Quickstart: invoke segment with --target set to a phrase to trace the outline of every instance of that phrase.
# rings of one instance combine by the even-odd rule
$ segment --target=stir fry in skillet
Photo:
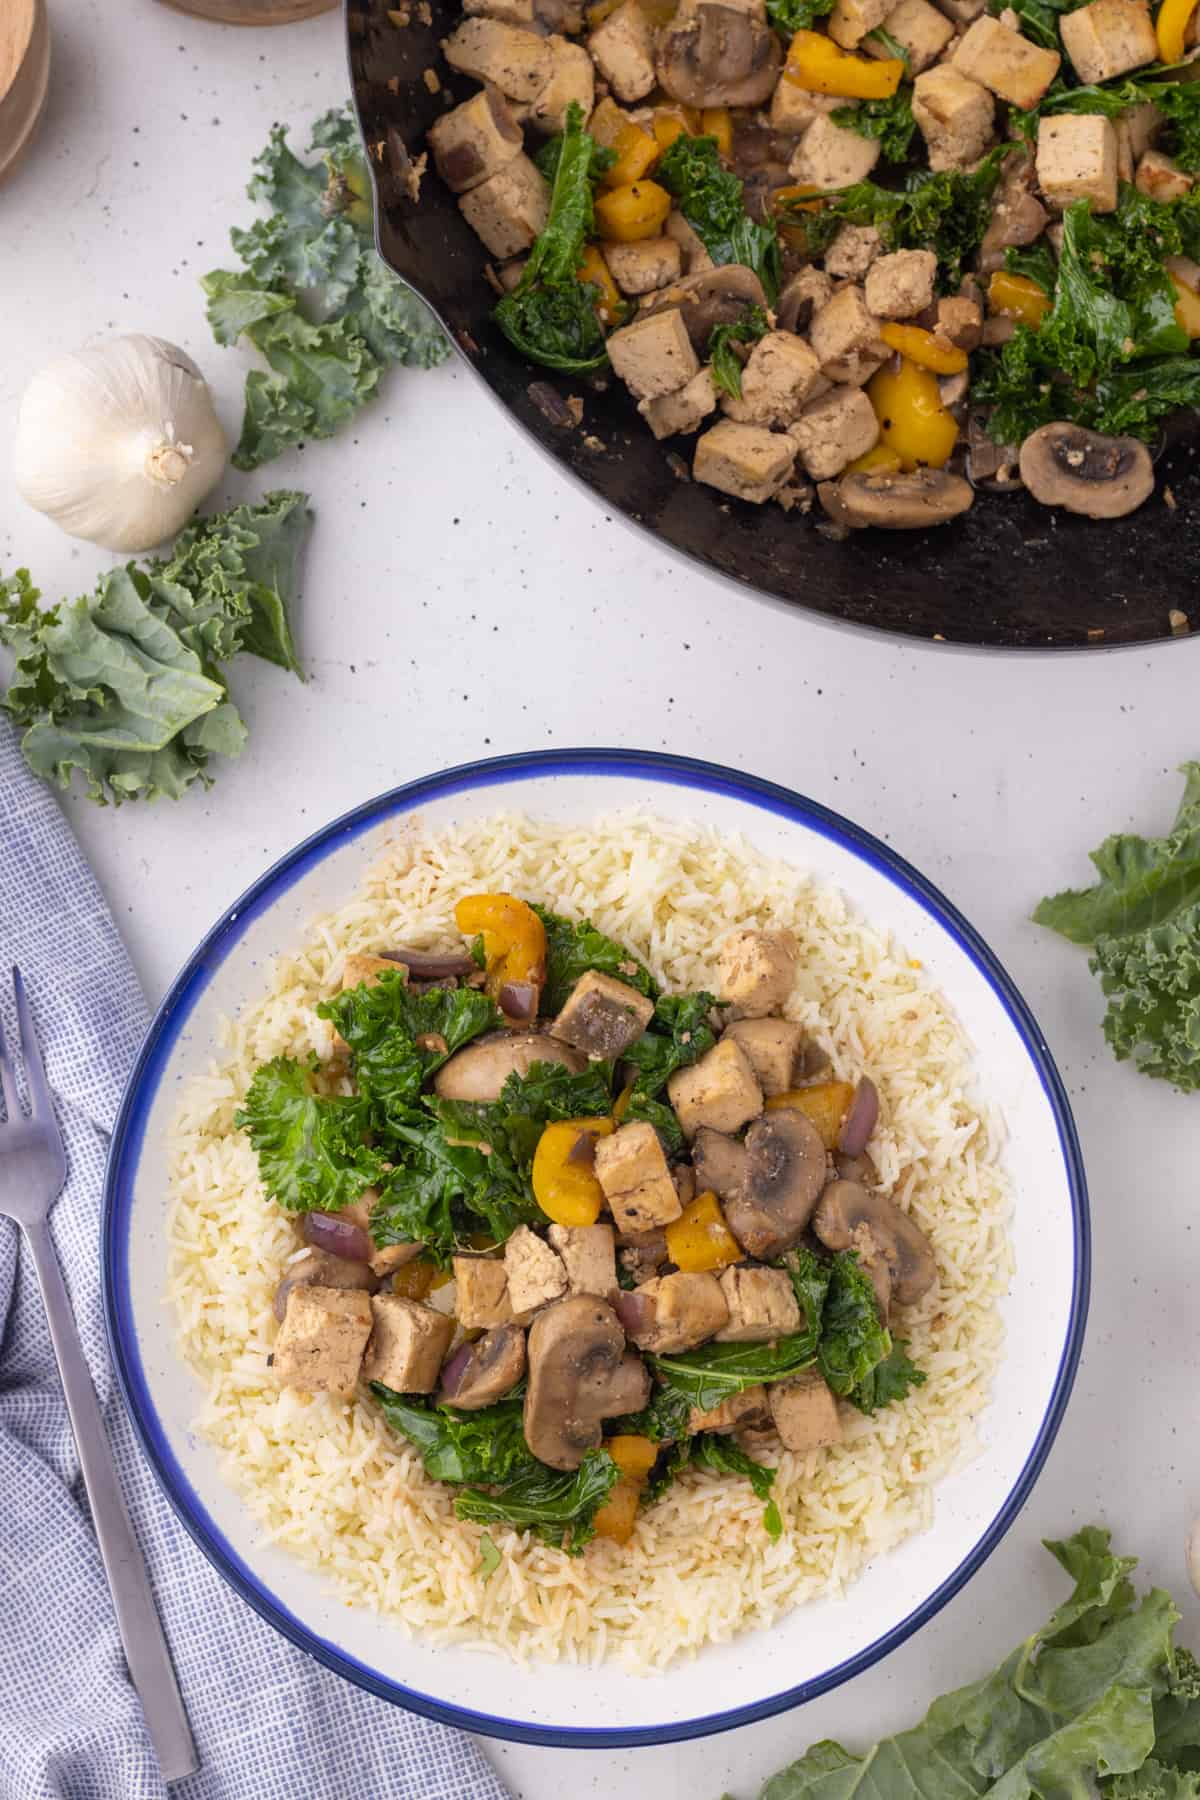
[[[347,1395],[365,1380],[390,1424],[419,1447],[430,1475],[457,1485],[460,1517],[527,1527],[575,1552],[596,1535],[627,1540],[638,1515],[688,1466],[749,1478],[766,1503],[766,1529],[782,1529],[770,1492],[775,1472],[751,1450],[814,1452],[842,1438],[841,1404],[872,1413],[925,1381],[892,1328],[938,1279],[929,1239],[884,1189],[867,1150],[879,1113],[873,1083],[837,1080],[811,1037],[785,1013],[795,983],[797,946],[787,933],[746,929],[727,937],[716,956],[721,993],[662,994],[646,968],[614,940],[503,893],[464,897],[454,913],[465,943],[445,951],[347,957],[341,994],[318,1009],[337,1031],[335,1060],[317,1069],[280,1057],[258,1069],[242,1113],[267,1191],[297,1218],[303,1244],[280,1272],[273,1371],[283,1385]]]
[[[690,450],[691,476],[743,501],[808,505],[812,489],[838,526],[911,528],[949,521],[970,507],[977,488],[1027,488],[1039,501],[1102,519],[1130,513],[1154,491],[1152,451],[1164,419],[1200,402],[1200,194],[1200,83],[1192,83],[1196,0],[1014,0],[841,0],[599,0],[584,11],[569,0],[468,0],[466,15],[443,43],[447,63],[482,88],[439,118],[427,134],[435,166],[491,255],[498,327],[533,362],[587,379],[610,367],[657,438]]]

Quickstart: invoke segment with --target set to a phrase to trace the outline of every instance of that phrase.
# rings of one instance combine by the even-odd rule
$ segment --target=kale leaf
[[[360,1091],[369,1102],[373,1126],[379,1130],[410,1123],[420,1104],[422,1083],[472,1038],[503,1023],[495,1003],[479,990],[434,988],[419,993],[408,987],[406,972],[399,966],[393,971],[384,971],[375,985],[360,985],[318,1005],[318,1015],[331,1021],[352,1052],[354,1075]],[[417,1040],[440,1039],[442,1050]]]
[[[714,386],[734,398],[741,398],[741,379],[742,365],[732,347],[733,343],[752,344],[762,338],[770,328],[766,313],[761,307],[753,306],[744,310],[741,318],[731,323],[718,324],[709,335],[707,351]]]
[[[806,1331],[821,1321],[833,1274],[833,1265],[829,1258],[816,1256],[811,1250],[803,1247],[785,1253],[778,1261],[789,1275],[801,1313]]]
[[[912,84],[902,82],[891,97],[863,101],[856,105],[837,108],[831,116],[834,123],[865,138],[878,141],[883,162],[903,164],[909,157],[916,124],[912,110]]]
[[[288,148],[285,129],[276,126],[256,163],[249,196],[271,208],[269,216],[231,234],[232,245],[243,265],[239,271],[217,270],[203,277],[209,323],[218,342],[231,345],[244,335],[269,363],[270,373],[255,371],[247,377],[242,434],[233,461],[238,468],[251,469],[309,438],[330,436],[372,396],[389,364],[430,367],[450,354],[445,338],[425,304],[382,263],[375,250],[370,185],[357,128],[346,109],[323,114],[314,127],[310,150],[321,152],[319,161],[304,164]]]
[[[419,1447],[427,1474],[437,1480],[459,1484],[476,1483],[501,1483],[529,1467],[535,1461],[523,1436],[523,1399],[512,1396],[476,1411],[456,1411],[423,1396],[399,1394],[376,1381],[370,1387],[388,1425]]]
[[[712,995],[702,992],[696,994],[660,996],[647,1031],[626,1050],[622,1060],[638,1071],[624,1116],[625,1122],[649,1122],[659,1133],[668,1156],[681,1154],[685,1140],[676,1115],[668,1105],[657,1098],[673,1073],[694,1063],[715,1045],[715,1035],[706,1017],[717,1003]]]
[[[579,1555],[594,1536],[594,1517],[618,1479],[618,1467],[604,1450],[592,1450],[575,1472],[563,1473],[536,1462],[491,1492],[475,1486],[465,1488],[455,1502],[459,1517],[482,1524],[507,1523],[519,1529],[533,1529],[543,1541],[564,1549],[569,1555]]]
[[[716,1408],[730,1397],[754,1385],[782,1380],[814,1365],[817,1359],[817,1333],[808,1330],[767,1343],[708,1343],[689,1351],[648,1356],[651,1368],[665,1386],[685,1398],[689,1405],[705,1412]]]
[[[903,1399],[914,1389],[925,1384],[927,1377],[907,1356],[907,1345],[903,1340],[893,1339],[890,1353],[862,1377],[849,1393],[848,1398],[860,1411],[870,1415],[888,1405]]]
[[[257,1156],[260,1176],[268,1193],[285,1211],[339,1211],[380,1180],[384,1172],[383,1158],[364,1141],[369,1122],[367,1102],[361,1097],[321,1096],[315,1092],[310,1071],[294,1060],[280,1056],[261,1066],[252,1080],[242,1108],[235,1114],[235,1124],[246,1131]]]
[[[541,1009],[544,1014],[557,1013],[565,1003],[574,985],[583,974],[592,971],[608,974],[650,998],[657,998],[658,988],[648,970],[624,947],[598,930],[589,920],[574,923],[537,904],[532,907],[545,928],[547,947],[547,975],[542,994]]]
[[[819,19],[826,16],[833,10],[834,0],[766,0],[766,8],[769,20],[785,40],[790,40],[796,31],[812,29]]]
[[[600,294],[595,284],[580,280],[578,271],[585,244],[594,226],[593,183],[604,165],[597,161],[595,140],[583,129],[583,112],[577,101],[568,106],[564,134],[557,142],[548,222],[532,247],[517,287],[498,302],[493,315],[507,338],[528,358],[546,367],[569,372],[587,372],[607,362],[604,330],[595,311]]]
[[[675,199],[686,220],[698,234],[716,265],[739,263],[751,268],[760,278],[768,303],[773,305],[778,295],[781,277],[781,255],[775,226],[755,223],[745,209],[743,181],[722,167],[716,138],[707,136],[693,137],[683,134],[672,143],[657,165],[656,179]]]
[[[306,495],[280,489],[262,500],[199,521],[182,532],[169,559],[117,567],[100,578],[94,593],[44,610],[26,570],[0,582],[0,643],[12,651],[17,663],[3,705],[22,733],[21,750],[34,773],[67,789],[79,771],[90,799],[100,802],[180,797],[194,781],[210,786],[209,757],[239,755],[248,735],[220,666],[244,651],[300,673],[289,620],[299,558],[309,521]]]
[[[1154,68],[1105,84],[1070,85],[1056,79],[1036,107],[1018,116],[1018,129],[1029,142],[1036,136],[1038,121],[1042,115],[1068,113],[1099,115],[1115,120],[1130,109],[1151,102],[1163,116],[1163,128],[1157,144],[1187,173],[1200,173],[1200,92],[1192,81],[1165,78],[1171,73],[1165,68]],[[1022,0],[1026,6],[1040,7],[1044,0]]]
[[[986,428],[998,442],[1015,443],[1051,420],[1068,420],[1107,434],[1152,435],[1156,421],[1181,405],[1200,403],[1200,360],[1188,356],[1189,339],[1175,317],[1175,293],[1162,258],[1183,248],[1184,232],[1178,208],[1157,203],[1122,183],[1116,213],[1093,216],[1084,200],[1065,211],[1053,307],[1036,331],[1020,324],[1000,351],[981,357],[973,388],[974,399],[993,408]]]
[[[775,1541],[782,1535],[782,1519],[771,1492],[776,1471],[768,1466],[755,1462],[727,1436],[715,1434],[701,1434],[690,1441],[690,1465],[715,1473],[741,1475],[749,1481],[756,1496],[764,1502],[763,1524],[768,1536]]]
[[[1064,892],[1041,901],[1033,915],[1035,921],[1092,950],[1089,966],[1098,975],[1109,1004],[1102,1029],[1118,1060],[1133,1059],[1140,1072],[1168,1081],[1184,1092],[1200,1088],[1200,762],[1184,764],[1185,789],[1174,825],[1166,837],[1149,839],[1126,833],[1111,836],[1091,855],[1101,880],[1090,889]]]
[[[837,1396],[853,1396],[892,1352],[892,1339],[879,1317],[873,1286],[853,1251],[838,1252],[831,1260],[830,1282],[823,1306],[818,1361],[822,1375],[830,1388]]]
[[[1153,1590],[1134,1608],[1127,1578],[1129,1560],[1112,1556],[1107,1532],[1091,1527],[1065,1543],[1046,1546],[1075,1579],[1075,1592],[1043,1627],[1017,1646],[992,1673],[935,1701],[920,1724],[857,1755],[826,1739],[765,1783],[759,1800],[864,1800],[868,1796],[996,1794],[1006,1796],[1112,1794],[1122,1800],[1194,1800],[1194,1790],[1178,1777],[1190,1771],[1186,1750],[1176,1751],[1158,1732],[1161,1707],[1169,1707],[1174,1673],[1183,1656],[1172,1652],[1172,1632],[1179,1615],[1166,1594]]]

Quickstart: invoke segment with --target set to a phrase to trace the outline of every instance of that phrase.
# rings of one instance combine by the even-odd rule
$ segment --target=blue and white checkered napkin
[[[27,772],[8,724],[0,718],[0,1001],[6,1033],[14,1033],[6,971],[17,962],[27,977],[69,1154],[69,1182],[52,1215],[54,1237],[138,1535],[147,1559],[201,1761],[200,1771],[169,1790],[179,1800],[392,1800],[507,1800],[506,1792],[470,1738],[370,1698],[322,1669],[271,1630],[217,1576],[178,1525],[141,1457],[108,1365],[102,1312],[98,1228],[104,1156],[123,1084],[147,1023],[144,1002],[110,914],[51,794]],[[126,1668],[100,1558],[87,1515],[75,1451],[33,1270],[10,1223],[0,1219],[0,1792],[4,1800],[164,1800],[165,1789]]]

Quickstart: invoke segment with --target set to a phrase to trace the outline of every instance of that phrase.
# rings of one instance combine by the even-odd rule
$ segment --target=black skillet
[[[478,85],[447,68],[438,46],[462,14],[453,0],[398,0],[411,16],[403,27],[389,19],[389,0],[346,0],[352,86],[376,186],[378,245],[384,260],[432,306],[471,367],[537,443],[604,503],[706,567],[766,597],[854,626],[965,645],[1054,649],[1152,642],[1200,628],[1200,602],[1191,558],[1200,551],[1200,476],[1191,429],[1160,456],[1156,495],[1128,519],[1101,523],[1042,508],[1025,495],[981,494],[961,521],[924,533],[860,533],[838,543],[798,513],[736,502],[684,478],[689,441],[658,443],[643,425],[621,383],[533,369],[490,322],[495,297],[484,276],[485,251],[432,168],[426,171],[412,199],[412,163],[422,152],[426,130],[452,100],[465,99]],[[584,400],[582,425],[576,427],[564,403],[574,395]],[[432,91],[425,72],[434,71],[443,92]]]

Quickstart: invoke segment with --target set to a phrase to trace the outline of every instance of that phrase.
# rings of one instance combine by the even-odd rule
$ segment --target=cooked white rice
[[[931,1522],[934,1482],[970,1453],[1003,1343],[997,1300],[1007,1287],[1006,1190],[995,1125],[972,1094],[969,1046],[947,1006],[901,949],[850,911],[843,897],[732,837],[626,812],[574,830],[509,814],[438,835],[409,820],[351,901],[313,926],[306,945],[278,959],[266,997],[225,1028],[225,1059],[187,1089],[170,1143],[175,1210],[168,1298],[177,1310],[182,1351],[207,1388],[197,1428],[223,1451],[226,1471],[270,1538],[322,1571],[347,1603],[385,1610],[401,1630],[532,1660],[614,1661],[647,1672],[848,1583],[868,1559]],[[597,1540],[577,1559],[502,1526],[489,1531],[504,1559],[486,1584],[479,1576],[480,1528],[455,1518],[452,1490],[426,1477],[418,1454],[393,1434],[366,1398],[345,1402],[276,1388],[266,1362],[276,1330],[271,1303],[282,1263],[297,1249],[293,1222],[263,1195],[251,1147],[232,1121],[257,1064],[278,1054],[330,1056],[331,1026],[315,1017],[315,1002],[336,992],[347,952],[456,942],[451,908],[464,893],[501,889],[544,902],[629,944],[669,990],[713,987],[719,942],[737,926],[790,927],[803,949],[791,1012],[827,1049],[840,1076],[871,1075],[881,1094],[881,1124],[871,1150],[884,1179],[933,1240],[941,1279],[902,1324],[927,1385],[870,1420],[845,1406],[843,1443],[802,1457],[780,1452],[776,1492],[785,1531],[773,1544],[762,1529],[762,1507],[743,1480],[691,1472],[642,1517],[627,1547]]]

